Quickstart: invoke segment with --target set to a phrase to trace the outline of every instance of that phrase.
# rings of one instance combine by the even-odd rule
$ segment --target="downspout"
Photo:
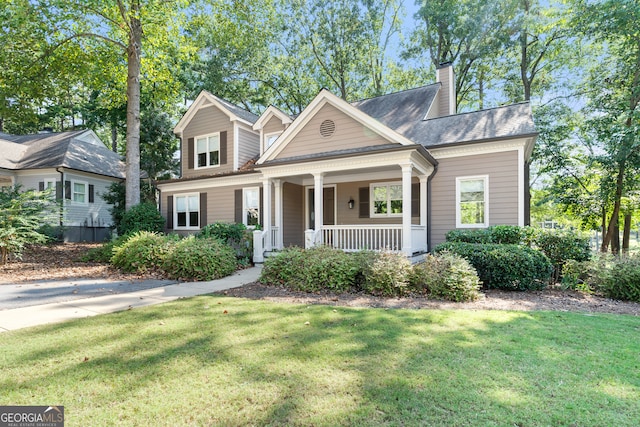
[[[59,224],[61,228],[63,227],[64,205],[65,195],[64,193],[65,189],[64,172],[62,169],[61,171],[59,167],[55,169],[59,174],[60,172],[61,180],[60,184],[61,186],[61,195],[59,217]]]
[[[432,205],[431,201],[432,197],[432,193],[431,189],[432,179],[437,172],[438,164],[436,163],[432,172],[427,179],[427,244],[428,252],[432,252],[432,247],[431,243],[432,239]]]

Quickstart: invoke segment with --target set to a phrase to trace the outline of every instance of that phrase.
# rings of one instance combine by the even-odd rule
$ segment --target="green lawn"
[[[287,305],[222,297],[204,296],[142,309],[0,334],[0,405],[65,405],[66,426],[139,425],[316,425],[577,426],[633,426],[640,418],[640,317],[549,312],[406,310],[360,309],[323,306]]]

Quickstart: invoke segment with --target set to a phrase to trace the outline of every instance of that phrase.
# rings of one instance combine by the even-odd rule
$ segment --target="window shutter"
[[[264,207],[263,192],[263,187],[260,187],[259,192],[259,224],[263,226],[264,229],[264,220],[263,211]]]
[[[227,131],[224,131],[220,133],[220,164],[222,165],[227,164]]]
[[[168,196],[167,199],[167,219],[166,217],[167,223],[167,229],[171,230],[172,228],[173,230],[173,196]]]
[[[62,183],[58,181],[57,180],[55,184],[56,198],[58,200],[62,200],[63,198],[63,191]]]
[[[360,187],[359,190],[359,218],[370,218],[369,211],[369,206],[370,202],[369,197],[369,187]]]
[[[420,217],[420,196],[421,198],[420,189],[420,183],[415,183],[411,185],[412,192],[411,190],[411,199],[412,207],[411,211],[412,213],[412,217]]]
[[[200,215],[199,213],[200,221],[200,227],[202,228],[206,226],[207,224],[207,194],[207,192],[200,193]]]
[[[243,203],[242,196],[243,198],[243,193],[242,189],[237,189],[239,190],[235,190],[235,222],[238,223],[243,223],[243,217],[242,219],[243,213]]]
[[[69,180],[65,181],[65,196],[64,194],[65,199],[71,200],[71,181],[67,181]]]
[[[89,203],[94,203],[94,185],[90,184],[89,185],[89,190],[88,188],[89,193],[88,197],[89,201]]]
[[[187,148],[186,153],[183,153],[184,156],[185,154],[188,158],[188,169],[194,169],[194,160],[195,156],[194,145],[194,138],[188,138],[187,143]]]
[[[39,182],[38,183],[38,187],[40,192],[44,191],[45,187],[44,189],[44,183],[45,182],[41,181]]]

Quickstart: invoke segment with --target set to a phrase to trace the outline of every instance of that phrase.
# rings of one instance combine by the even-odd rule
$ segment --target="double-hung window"
[[[266,145],[265,149],[269,148],[278,138],[280,136],[281,132],[275,132],[277,133],[273,133],[265,134],[265,139]]]
[[[212,135],[196,138],[196,168],[200,168],[211,167],[220,165],[220,141],[219,134]]]
[[[250,227],[254,227],[259,224],[260,212],[259,213],[260,206],[260,202],[259,198],[260,196],[259,187],[253,188],[247,188],[243,189],[243,222],[245,226]]]
[[[174,220],[177,228],[199,228],[200,220],[199,194],[188,194],[186,195],[177,195],[174,197],[175,209],[174,208],[175,216]]]
[[[400,216],[402,213],[402,183],[376,183],[371,185],[370,189],[371,193],[372,207],[371,211],[373,217],[380,216]]]
[[[488,226],[488,176],[477,176],[473,177],[461,177],[456,179],[456,228],[483,228]]]
[[[86,182],[78,181],[71,181],[71,193],[72,191],[71,197],[72,201],[76,203],[86,204],[88,202],[87,197],[88,186]]]

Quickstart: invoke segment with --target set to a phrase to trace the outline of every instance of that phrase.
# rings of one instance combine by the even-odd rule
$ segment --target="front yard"
[[[529,312],[507,311],[371,309],[266,302],[220,296],[205,296],[152,307],[8,333],[0,334],[1,405],[64,405],[67,425],[428,425],[541,426],[636,425],[640,415],[640,341],[640,320],[636,316],[536,311]]]

